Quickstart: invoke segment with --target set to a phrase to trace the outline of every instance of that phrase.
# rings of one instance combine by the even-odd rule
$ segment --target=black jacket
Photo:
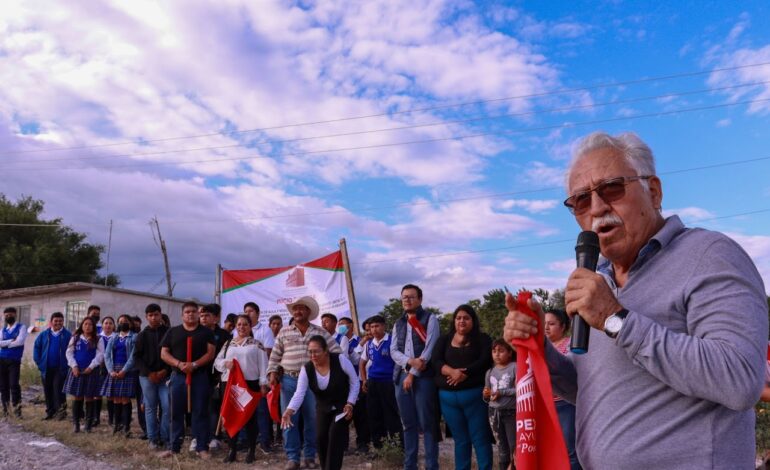
[[[135,367],[139,372],[139,376],[148,376],[150,372],[156,372],[165,369],[170,373],[170,369],[160,358],[161,349],[160,345],[169,328],[161,324],[158,328],[154,329],[147,326],[136,336],[133,354]]]

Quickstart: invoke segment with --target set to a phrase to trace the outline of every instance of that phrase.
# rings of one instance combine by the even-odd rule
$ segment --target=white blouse
[[[355,405],[359,392],[359,381],[352,364],[345,354],[340,354],[339,358],[342,369],[348,377],[349,385],[349,390],[347,402]],[[300,371],[295,392],[290,401],[287,407],[295,411],[300,407],[303,401],[309,385],[306,369],[303,365]],[[321,375],[316,368],[315,372],[318,384],[319,390],[325,390],[328,386],[331,373],[331,366],[328,375]]]
[[[266,374],[268,362],[267,356],[260,343],[252,338],[248,338],[243,344],[239,345],[232,340],[222,348],[214,362],[214,368],[222,373],[221,378],[221,382],[226,382],[229,376],[230,370],[225,367],[225,361],[234,359],[238,361],[241,370],[246,380],[259,380],[260,385],[269,385]]]

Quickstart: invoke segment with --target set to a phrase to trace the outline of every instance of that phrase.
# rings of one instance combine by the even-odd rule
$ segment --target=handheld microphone
[[[584,231],[579,234],[575,248],[576,256],[576,263],[578,268],[585,268],[595,272],[597,265],[600,251],[598,235],[592,231]],[[570,344],[570,350],[576,354],[584,354],[588,351],[588,347],[590,335],[590,327],[584,319],[580,316],[579,313],[573,317],[572,328],[572,332]]]

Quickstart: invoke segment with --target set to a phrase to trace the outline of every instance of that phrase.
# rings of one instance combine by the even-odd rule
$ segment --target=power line
[[[616,105],[622,105],[669,98],[673,98],[764,85],[770,83],[770,80],[734,85],[647,96],[589,104],[505,114],[476,116],[469,118],[427,123],[339,133],[287,139],[272,139],[250,142],[249,145],[283,144],[313,140],[353,136],[442,126],[508,118],[530,116],[553,113],[561,113],[571,111],[592,109]],[[120,158],[155,156],[179,153],[227,149],[232,148],[244,147],[246,145],[238,143],[219,146],[212,146],[182,149],[162,150],[147,152],[107,155],[63,158],[39,159],[28,161],[12,162],[34,164],[56,162],[80,162],[110,160]]]
[[[564,189],[560,185],[540,188],[505,192],[481,194],[481,195],[423,201],[404,202],[387,205],[350,209],[339,209],[324,211],[284,214],[279,214],[250,217],[219,219],[210,219],[208,223],[239,222],[280,219],[284,218],[307,217],[341,214],[349,214],[354,210],[358,212],[375,212],[406,207],[433,205],[443,204],[453,202],[458,202],[506,197],[554,191]],[[671,175],[758,162],[770,160],[770,156],[730,161],[673,170],[657,172],[658,176]],[[24,224],[0,223],[0,226],[45,227],[65,227],[62,223],[57,225],[49,224]],[[198,223],[199,219],[171,219],[165,224],[177,224]]]
[[[351,265],[362,265],[379,264],[391,262],[401,262],[425,259],[485,253],[552,245],[575,242],[573,238],[556,240],[482,249],[433,253],[433,254],[409,257],[394,258],[366,261],[351,263]],[[695,220],[693,223],[699,223],[765,213],[770,213],[770,208],[761,209]],[[53,277],[58,276],[85,276],[88,274],[64,273],[28,272],[0,272],[0,275],[49,275]],[[130,273],[126,274],[117,274],[121,277],[142,277],[157,276],[162,273]],[[211,271],[175,271],[175,275],[210,275]]]
[[[139,162],[117,165],[110,165],[95,167],[75,167],[21,168],[3,168],[4,171],[59,171],[143,167],[199,163],[215,163],[254,160],[268,158],[296,156],[377,149],[408,145],[424,144],[491,136],[497,136],[585,126],[638,119],[658,117],[744,105],[770,101],[770,98],[757,99],[710,105],[673,110],[647,113],[595,120],[566,123],[554,125],[477,133],[473,134],[379,144],[342,148],[318,150],[284,154],[277,154],[270,157],[230,157],[218,159],[155,162],[149,163]]]
[[[55,148],[26,150],[8,152],[4,155],[36,153],[56,151],[78,150],[136,144],[142,145],[150,143],[218,136],[238,135],[248,133],[341,122],[430,111],[516,100],[536,98],[614,87],[619,87],[651,82],[692,77],[761,66],[770,65],[770,61],[761,63],[749,64],[698,71],[628,80],[620,82],[607,82],[595,85],[572,88],[563,88],[547,92],[535,93],[452,104],[438,105],[399,111],[376,113],[356,116],[279,125],[228,132],[215,132],[202,134],[154,139],[129,141],[113,143]]]

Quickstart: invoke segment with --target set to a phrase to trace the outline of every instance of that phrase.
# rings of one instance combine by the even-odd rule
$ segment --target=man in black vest
[[[402,288],[401,297],[404,314],[396,322],[392,331],[391,356],[395,363],[394,374],[397,401],[404,430],[405,459],[404,470],[417,470],[419,432],[423,431],[425,451],[425,470],[438,470],[438,452],[439,430],[437,424],[437,394],[430,362],[433,347],[440,334],[439,324],[437,318],[422,308],[422,291],[417,285],[407,284]]]

